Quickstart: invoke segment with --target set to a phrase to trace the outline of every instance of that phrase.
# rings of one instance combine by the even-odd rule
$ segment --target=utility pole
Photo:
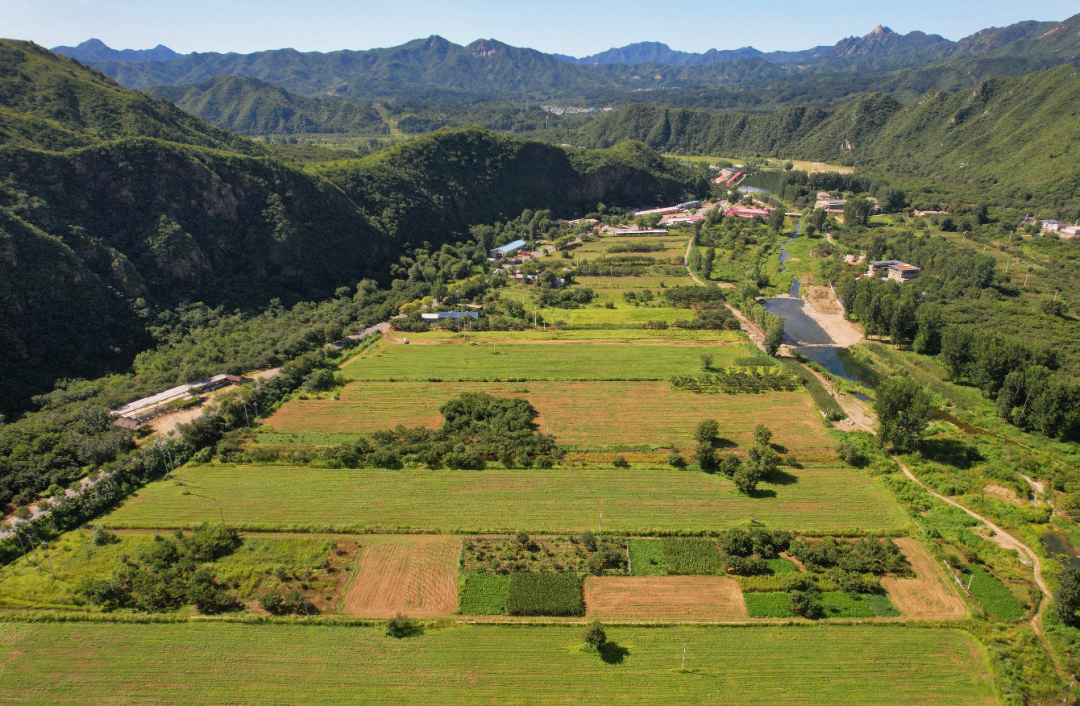
[[[599,513],[599,528],[597,532],[602,533],[602,508],[601,506]]]
[[[51,557],[48,550],[48,546],[47,542],[43,542],[42,545],[47,557],[48,562],[50,566],[50,572],[53,580],[57,579],[56,578],[55,574],[51,560]]]
[[[225,524],[222,508],[219,504],[219,514],[221,518],[221,522],[224,527]]]
[[[28,556],[25,550],[25,546],[21,540],[21,536],[17,530],[16,526],[13,526],[14,533],[17,538],[27,564],[29,564]]]
[[[683,651],[682,662],[682,667],[680,671],[685,672],[686,647],[686,643],[684,641]]]
[[[31,546],[32,550],[35,555],[35,563],[38,569],[41,571],[40,560],[30,534],[28,532],[28,540]]]

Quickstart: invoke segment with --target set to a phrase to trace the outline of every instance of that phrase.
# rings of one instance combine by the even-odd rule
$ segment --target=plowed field
[[[940,567],[917,541],[911,538],[899,538],[894,541],[905,553],[916,574],[915,578],[905,578],[887,577],[881,580],[892,601],[906,618],[931,620],[960,618],[967,614],[966,606]]]
[[[729,620],[746,618],[746,609],[739,586],[732,579],[718,576],[657,576],[653,577],[587,577],[584,588],[587,616],[605,619],[682,620]]]
[[[361,540],[362,548],[357,569],[353,577],[344,601],[346,611],[357,616],[379,618],[394,616],[399,613],[416,618],[449,615],[455,610],[457,599],[457,565],[460,549],[460,538],[451,536],[404,536],[365,537]]]

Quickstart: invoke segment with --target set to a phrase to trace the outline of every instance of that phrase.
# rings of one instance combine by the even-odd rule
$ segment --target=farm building
[[[178,404],[194,403],[199,393],[209,392],[241,381],[240,376],[220,374],[209,378],[171,388],[155,395],[136,400],[121,407],[110,411],[110,415],[117,418],[114,422],[117,426],[136,429],[144,422],[157,416]]]
[[[837,199],[827,198],[823,199],[819,198],[815,203],[815,209],[823,209],[830,214],[843,214],[844,207],[846,203],[846,199]]]
[[[511,256],[526,246],[526,241],[520,239],[494,249],[490,251],[490,257],[496,260]]]
[[[884,261],[871,261],[866,275],[871,276],[882,270],[888,270],[888,277],[898,282],[903,283],[911,281],[918,278],[921,273],[921,268],[896,260],[888,260]]]
[[[633,236],[652,235],[665,235],[669,233],[666,229],[639,229],[606,227],[601,231],[613,235]]]
[[[725,215],[729,217],[748,218],[763,218],[767,219],[770,213],[770,210],[754,208],[736,207],[727,211]]]
[[[478,319],[478,313],[474,311],[465,312],[447,311],[445,312],[424,313],[420,315],[423,320],[458,319],[467,318]]]
[[[647,210],[638,211],[634,214],[635,216],[658,215],[662,216],[677,213],[682,209],[678,206]]]

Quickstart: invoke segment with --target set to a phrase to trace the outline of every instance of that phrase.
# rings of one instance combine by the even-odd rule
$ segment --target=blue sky
[[[919,30],[957,40],[987,26],[1001,26],[1024,20],[1061,20],[1080,12],[1080,3],[1048,0],[1022,2],[999,0],[909,0],[887,3],[847,0],[814,3],[803,0],[761,0],[755,3],[684,0],[676,4],[638,0],[453,0],[13,0],[0,0],[0,36],[32,40],[44,46],[73,45],[94,36],[115,48],[149,48],[161,42],[177,51],[252,51],[290,47],[305,51],[324,51],[392,46],[435,33],[462,44],[480,38],[495,38],[514,45],[580,56],[639,41],[660,41],[685,52],[735,48],[750,45],[762,50],[803,49],[866,33],[881,23],[901,33]]]

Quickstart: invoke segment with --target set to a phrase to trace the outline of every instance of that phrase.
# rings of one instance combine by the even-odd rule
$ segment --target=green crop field
[[[0,623],[0,675],[7,703],[189,703],[422,704],[593,704],[599,702],[652,705],[667,703],[771,705],[795,704],[960,706],[997,703],[981,651],[967,634],[957,631],[864,626],[765,627],[738,629],[678,627],[664,630],[608,627],[608,638],[621,649],[610,663],[580,649],[581,627],[516,628],[473,626],[433,629],[420,636],[398,640],[384,636],[383,629],[191,623],[182,624]],[[687,673],[678,673],[685,644]]]
[[[805,462],[832,462],[834,442],[804,391],[738,395],[701,394],[673,389],[669,382],[542,382],[514,383],[352,382],[341,391],[340,399],[291,400],[265,422],[278,433],[285,446],[291,434],[298,442],[310,437],[314,445],[324,445],[336,432],[357,433],[388,429],[397,425],[438,427],[442,422],[438,408],[461,392],[486,392],[497,396],[524,397],[541,413],[537,420],[540,430],[554,435],[558,443],[577,446],[648,444],[654,446],[673,444],[689,454],[696,425],[705,418],[718,420],[721,436],[744,447],[753,444],[753,428],[761,423],[774,429],[774,441]]]
[[[482,573],[466,574],[461,580],[459,592],[458,613],[465,615],[505,615],[510,576]]]
[[[150,484],[101,521],[112,527],[174,527],[219,520],[219,511],[230,525],[252,528],[403,528],[477,531],[490,529],[562,532],[596,530],[599,510],[603,509],[605,531],[720,530],[753,517],[770,527],[812,531],[877,530],[907,526],[908,519],[879,483],[858,469],[828,466],[792,470],[796,480],[782,485],[762,484],[758,497],[741,496],[727,477],[665,467],[556,467],[552,469],[427,470],[333,469],[271,465],[209,465],[184,469],[189,495],[176,481],[164,480]]]
[[[1018,620],[1024,617],[1026,609],[1019,599],[1013,594],[1003,582],[980,566],[972,564],[962,567],[963,579],[966,585],[970,577],[971,582],[970,589],[971,594],[979,604],[994,618],[1004,620]]]
[[[723,566],[718,546],[714,540],[701,538],[682,538],[668,537],[661,541],[664,563],[667,573],[675,575],[712,575],[721,573]]]
[[[742,345],[719,346],[693,342],[620,345],[605,343],[507,343],[492,350],[491,340],[484,341],[481,334],[476,346],[449,341],[428,345],[383,345],[375,354],[354,359],[341,368],[345,378],[355,380],[502,380],[666,380],[672,375],[689,374],[700,369],[700,355],[705,352],[714,354],[717,367],[746,352]]]
[[[641,324],[654,321],[662,321],[669,324],[678,321],[688,321],[694,318],[694,311],[690,309],[661,306],[635,306],[616,298],[612,309],[601,306],[592,306],[583,308],[550,310],[547,314],[561,325],[604,324]]]
[[[650,539],[628,539],[628,552],[633,576],[649,576],[666,574],[663,557],[662,541]]]
[[[506,610],[509,615],[526,616],[582,616],[585,611],[581,576],[575,573],[511,573],[506,598]]]

